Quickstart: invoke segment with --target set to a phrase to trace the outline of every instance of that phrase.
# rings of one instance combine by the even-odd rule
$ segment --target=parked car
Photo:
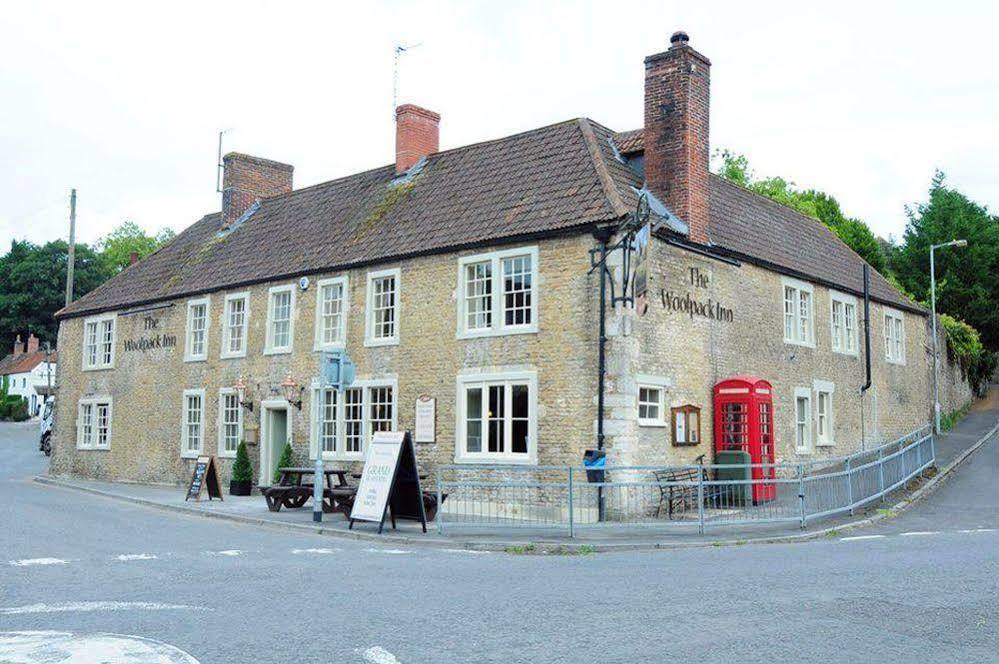
[[[52,420],[54,401],[54,397],[50,396],[46,398],[40,420],[40,450],[44,452],[47,457],[51,454],[51,446],[50,442],[52,426]]]

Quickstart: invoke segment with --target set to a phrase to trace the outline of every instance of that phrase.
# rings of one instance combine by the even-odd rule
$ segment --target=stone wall
[[[280,398],[279,384],[289,372],[299,384],[307,385],[318,374],[319,354],[314,351],[316,281],[329,275],[315,275],[308,290],[295,289],[294,353],[287,355],[263,355],[268,288],[298,281],[266,283],[227,292],[250,291],[247,358],[220,359],[224,292],[211,293],[207,361],[184,362],[186,298],[145,313],[118,312],[115,367],[109,370],[81,371],[83,318],[63,320],[59,331],[60,375],[51,473],[126,481],[179,483],[188,481],[193,461],[180,458],[182,390],[202,388],[206,391],[205,454],[217,454],[219,391],[244,376],[255,411],[243,413],[248,431],[260,427],[260,400]],[[588,294],[594,292],[595,277],[587,275],[592,238],[578,235],[539,242],[539,332],[475,339],[456,339],[456,281],[458,256],[481,253],[490,249],[416,258],[371,269],[400,267],[400,343],[396,346],[367,347],[363,346],[367,269],[349,270],[349,311],[346,346],[361,379],[393,378],[397,385],[397,424],[400,429],[414,429],[416,399],[424,393],[436,398],[436,443],[416,446],[421,467],[431,471],[433,463],[454,461],[456,378],[459,373],[517,368],[537,371],[539,464],[578,462],[582,449],[591,446],[592,398],[596,391],[595,316]],[[112,440],[109,451],[78,450],[75,443],[78,399],[88,394],[113,396]],[[291,409],[293,446],[301,463],[309,458],[309,417],[312,393],[306,389],[302,411]],[[126,341],[157,335],[176,338],[176,346],[124,351]],[[258,480],[259,449],[250,445],[249,450]],[[146,315],[158,319],[156,330],[144,330]],[[223,480],[227,482],[232,460],[221,460]]]

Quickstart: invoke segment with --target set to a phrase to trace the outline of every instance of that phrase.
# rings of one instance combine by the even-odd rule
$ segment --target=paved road
[[[994,491],[999,473],[999,439],[993,439],[935,494],[909,512],[875,528],[809,543],[573,556],[535,556],[392,548],[161,512],[64,489],[37,485],[27,480],[46,466],[38,451],[33,426],[0,424],[0,660],[39,653],[33,643],[55,643],[48,652],[143,652],[132,660],[223,662],[457,662],[476,661],[573,662],[594,660],[624,662],[695,658],[699,661],[926,661],[995,662],[999,651],[999,511]],[[105,633],[139,636],[142,640],[122,646]],[[10,634],[54,630],[65,634]]]

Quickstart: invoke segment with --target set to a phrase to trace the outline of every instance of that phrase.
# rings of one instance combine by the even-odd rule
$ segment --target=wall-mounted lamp
[[[253,413],[253,405],[252,400],[242,400],[246,390],[246,384],[242,376],[240,376],[234,384],[233,388],[237,393],[240,400],[239,405]]]
[[[304,387],[300,386],[292,377],[290,372],[280,384],[284,396],[287,401],[301,411],[302,407],[302,400],[301,396],[304,391]]]

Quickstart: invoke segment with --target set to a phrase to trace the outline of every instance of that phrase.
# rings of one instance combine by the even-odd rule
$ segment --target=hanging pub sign
[[[427,394],[423,394],[418,397],[416,401],[415,412],[415,441],[417,444],[424,443],[434,443],[436,431],[436,400]]]
[[[648,307],[647,291],[648,287],[648,250],[651,233],[651,225],[647,222],[636,232],[634,242],[633,275],[633,294],[636,310],[639,315],[644,315]]]
[[[420,521],[426,533],[426,518],[416,461],[415,451],[410,433],[406,432],[376,432],[368,449],[354,504],[351,511],[349,529],[353,527],[355,521],[377,522],[379,526],[378,533],[382,532],[386,513],[390,514],[393,530],[396,526],[396,518],[404,518]]]
[[[199,501],[206,490],[210,500],[217,498],[223,500],[214,456],[199,456],[196,461],[194,469],[185,500],[193,499]]]

